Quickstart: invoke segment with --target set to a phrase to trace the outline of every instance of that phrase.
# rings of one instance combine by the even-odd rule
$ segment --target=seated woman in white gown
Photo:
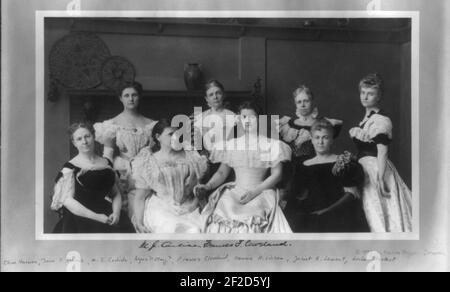
[[[243,103],[239,111],[245,134],[241,137],[227,142],[224,150],[214,146],[210,158],[213,163],[218,162],[222,163],[218,171],[206,185],[197,185],[193,192],[200,197],[206,192],[219,187],[209,198],[208,203],[202,211],[206,221],[204,232],[209,233],[292,233],[291,229],[278,204],[279,196],[275,186],[282,179],[282,162],[291,160],[291,151],[288,145],[280,141],[258,135],[257,129],[258,125],[258,108],[250,103]],[[235,171],[236,181],[222,185],[232,169]]]
[[[134,204],[135,215],[132,220],[139,233],[200,233],[204,225],[204,221],[199,209],[199,199],[193,195],[193,189],[199,182],[206,172],[208,167],[207,158],[199,155],[196,151],[175,150],[172,136],[177,129],[170,126],[169,121],[161,120],[153,129],[152,137],[155,142],[154,149],[144,148],[132,162],[132,175],[137,189]]]

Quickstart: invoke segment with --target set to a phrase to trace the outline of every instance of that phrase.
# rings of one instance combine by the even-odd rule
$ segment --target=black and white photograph
[[[44,194],[53,194],[44,198],[44,233],[62,234],[111,233],[221,234],[358,233],[413,233],[412,156],[412,97],[411,90],[412,18],[82,18],[44,17],[45,85],[47,94],[44,109]],[[267,126],[267,120],[276,122]]]
[[[281,2],[264,10],[250,1],[243,8],[203,3],[195,9],[187,9],[189,0],[175,6],[139,1],[32,1],[3,1],[2,6],[2,219],[2,271],[231,271],[233,265],[244,271],[364,271],[447,270],[448,197],[445,180],[447,134],[444,115],[445,71],[448,54],[445,13],[450,7],[442,0],[430,7],[420,0],[408,5],[391,1],[352,1],[339,7],[329,1]],[[440,24],[433,28],[426,20],[432,18]],[[12,28],[24,18],[30,18],[17,29]],[[441,17],[432,16],[435,10],[441,10]]]

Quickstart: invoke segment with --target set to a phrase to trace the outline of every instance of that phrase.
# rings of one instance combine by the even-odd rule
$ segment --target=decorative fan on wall
[[[112,90],[116,91],[122,86],[135,80],[136,71],[132,63],[125,58],[120,56],[114,56],[107,59],[102,66],[101,71],[101,80],[103,85],[108,88]]]
[[[50,74],[52,79],[56,80],[66,88],[83,90],[95,88],[101,84],[100,72],[102,65],[110,55],[110,51],[104,42],[97,36],[91,33],[75,32],[65,36],[56,43],[51,50],[49,58]]]

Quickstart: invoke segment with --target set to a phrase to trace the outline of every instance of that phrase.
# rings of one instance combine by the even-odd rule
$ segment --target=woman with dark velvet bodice
[[[58,233],[124,233],[133,232],[133,228],[126,216],[121,216],[121,195],[117,186],[118,176],[111,163],[108,159],[97,156],[94,152],[94,129],[88,124],[79,123],[73,125],[70,130],[72,142],[78,151],[78,155],[69,162],[65,163],[55,180],[55,185],[51,208],[60,215],[60,219],[53,232]]]

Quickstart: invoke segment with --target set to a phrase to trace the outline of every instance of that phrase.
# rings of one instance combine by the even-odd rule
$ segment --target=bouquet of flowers
[[[337,160],[332,170],[333,175],[336,176],[341,176],[348,172],[352,163],[357,163],[357,157],[351,153],[347,151],[346,150],[343,154],[339,155]]]

